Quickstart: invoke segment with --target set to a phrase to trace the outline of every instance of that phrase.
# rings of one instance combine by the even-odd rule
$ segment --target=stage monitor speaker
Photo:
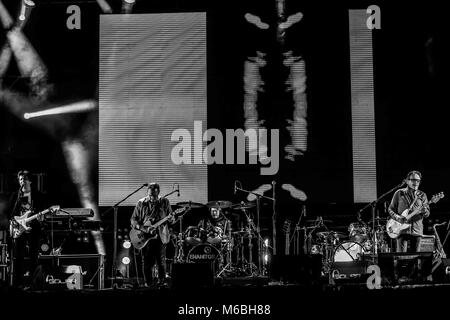
[[[336,283],[340,282],[349,283],[365,283],[369,275],[367,272],[367,266],[372,263],[369,261],[362,261],[354,260],[356,261],[333,262],[331,266],[330,275],[331,279]]]
[[[36,270],[33,281],[42,281],[42,276],[46,281],[46,283],[50,282],[57,283],[57,280],[51,280],[52,278],[67,281],[67,277],[78,278],[74,271],[77,268],[72,266],[80,266],[84,276],[76,283],[68,284],[69,289],[86,289],[90,288],[95,289],[104,289],[104,255],[96,254],[77,254],[75,255],[43,255],[39,256],[39,262],[40,268]],[[66,279],[60,279],[64,277],[64,273],[67,274]],[[78,285],[82,279],[82,286],[78,286]],[[69,271],[67,271],[67,267],[71,267]]]
[[[322,264],[322,255],[318,254],[312,255],[275,255],[271,257],[272,261],[271,260],[270,276],[272,280],[280,281],[289,283],[293,283],[309,285],[318,283],[321,274]]]
[[[214,287],[215,283],[214,274],[214,269],[212,263],[173,263],[172,266],[172,288],[178,289],[181,288],[209,288]]]
[[[415,253],[378,253],[378,265],[380,268],[382,278],[385,283],[394,285],[401,284],[418,284],[430,282],[432,278],[431,275],[433,252],[419,252]]]

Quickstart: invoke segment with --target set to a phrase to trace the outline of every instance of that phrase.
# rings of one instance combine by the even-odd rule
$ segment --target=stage
[[[275,283],[262,284],[253,281],[223,285],[211,288],[184,288],[174,289],[170,287],[160,288],[121,288],[97,290],[27,291],[20,291],[9,288],[2,288],[2,304],[13,302],[15,306],[25,302],[34,308],[24,308],[23,312],[51,310],[50,316],[74,311],[81,312],[90,318],[97,315],[106,316],[114,312],[115,317],[123,314],[149,316],[154,313],[172,319],[201,319],[205,318],[216,319],[235,318],[258,319],[283,319],[289,316],[301,317],[306,315],[323,317],[328,316],[335,318],[354,316],[382,315],[386,312],[396,310],[402,314],[417,311],[417,306],[425,311],[440,305],[439,310],[446,310],[445,305],[440,304],[441,299],[450,295],[450,283],[432,284],[387,286],[379,289],[369,290],[365,284],[316,285],[312,286]]]

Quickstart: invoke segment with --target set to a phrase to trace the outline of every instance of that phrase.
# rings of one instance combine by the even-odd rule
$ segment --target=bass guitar
[[[59,210],[60,210],[60,206],[56,205],[36,214],[29,216],[32,212],[31,210],[26,212],[20,216],[16,216],[11,220],[10,227],[10,231],[11,237],[15,239],[20,237],[23,233],[31,229],[30,222],[50,212],[53,214]]]
[[[144,248],[149,241],[158,237],[158,227],[173,217],[177,217],[182,213],[190,209],[185,207],[174,210],[175,211],[153,224],[149,221],[146,222],[140,230],[133,228],[130,230],[129,237],[132,244],[136,249],[140,249]]]
[[[419,213],[422,209],[423,205],[416,208],[411,211],[410,209],[406,209],[402,212],[401,216],[407,219],[405,223],[403,223],[398,221],[393,218],[389,219],[386,225],[386,229],[388,234],[390,238],[394,239],[402,234],[411,226],[410,219]],[[432,198],[428,203],[430,204],[438,202],[442,198],[444,197],[444,193],[440,192],[432,197]]]

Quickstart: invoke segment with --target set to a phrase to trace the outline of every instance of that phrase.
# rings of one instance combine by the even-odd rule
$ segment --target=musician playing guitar
[[[166,279],[166,248],[167,244],[170,240],[170,236],[168,223],[174,223],[175,219],[172,217],[165,223],[157,227],[155,231],[147,227],[152,225],[172,214],[172,210],[168,199],[159,196],[160,190],[160,185],[156,183],[152,183],[148,185],[147,196],[139,200],[136,205],[130,220],[132,228],[145,232],[149,232],[150,239],[142,249],[143,263],[143,271],[146,284],[151,285],[154,281],[152,274],[152,269],[156,262],[158,269],[158,284],[165,285]]]
[[[11,234],[11,244],[13,260],[11,276],[12,276],[12,285],[21,289],[31,287],[31,282],[26,282],[24,275],[26,272],[24,264],[24,258],[28,255],[30,259],[29,278],[31,280],[38,264],[38,256],[41,234],[41,223],[43,216],[37,219],[34,219],[27,224],[28,229],[19,235]],[[45,196],[40,192],[34,188],[31,179],[32,177],[29,171],[23,170],[18,172],[17,177],[20,188],[17,192],[13,193],[10,199],[9,207],[11,227],[15,221],[15,217],[22,216],[27,213],[30,216],[43,210],[47,207]]]
[[[396,252],[417,252],[417,247],[419,238],[423,233],[423,219],[428,217],[430,213],[429,203],[426,194],[418,189],[421,181],[422,176],[419,171],[412,171],[407,174],[406,180],[407,188],[398,189],[394,194],[388,209],[390,217],[401,223],[409,223],[412,225],[407,229],[402,231],[402,232],[396,239]],[[402,214],[406,210],[410,213],[417,212],[407,220]],[[408,239],[410,242],[410,248],[408,248]]]

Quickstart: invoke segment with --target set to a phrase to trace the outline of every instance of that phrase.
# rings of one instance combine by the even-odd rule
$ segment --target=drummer
[[[207,218],[201,220],[198,225],[198,229],[205,231],[207,236],[208,242],[215,242],[219,243],[223,237],[228,231],[231,222],[225,216],[222,210],[222,208],[218,207],[209,207],[209,214]],[[205,233],[201,232],[201,236]],[[206,239],[202,239],[203,242]]]

